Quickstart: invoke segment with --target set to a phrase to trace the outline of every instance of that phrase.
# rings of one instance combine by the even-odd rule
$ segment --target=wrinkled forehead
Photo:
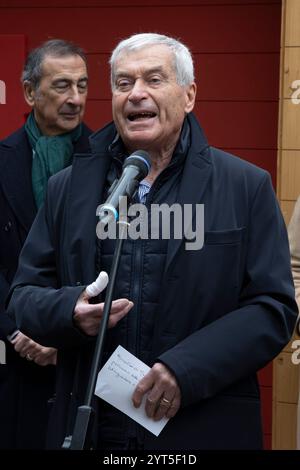
[[[79,55],[75,55],[55,56],[50,54],[45,56],[41,64],[41,68],[43,77],[64,74],[87,74],[87,70],[86,65],[83,59]]]

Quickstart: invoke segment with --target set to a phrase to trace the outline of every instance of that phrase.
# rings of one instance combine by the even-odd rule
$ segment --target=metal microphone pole
[[[92,400],[94,393],[98,373],[102,358],[104,343],[111,307],[115,283],[120,260],[123,243],[126,236],[129,223],[123,217],[118,224],[118,232],[109,279],[102,317],[99,330],[93,358],[90,375],[85,398],[83,405],[78,407],[73,433],[71,436],[66,436],[62,448],[65,449],[77,450],[90,449],[92,421],[94,417],[95,413],[92,407]]]

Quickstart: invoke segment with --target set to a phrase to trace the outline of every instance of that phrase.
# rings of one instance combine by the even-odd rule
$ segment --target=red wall
[[[31,48],[50,38],[60,37],[77,42],[87,50],[90,67],[90,84],[86,120],[92,128],[97,128],[111,119],[110,93],[107,60],[111,51],[119,40],[136,32],[156,31],[181,38],[191,49],[194,55],[198,88],[198,97],[195,110],[205,130],[211,144],[232,152],[270,171],[275,184],[276,170],[277,126],[279,86],[279,65],[281,0],[188,0],[109,0],[62,0],[42,1],[0,0],[0,21],[2,34],[25,34],[28,39],[28,47]],[[270,366],[260,373],[266,444],[270,446],[271,432],[272,370]]]
[[[23,67],[25,56],[25,39],[24,35],[4,35],[0,34],[0,79],[5,85],[4,89],[5,93],[3,97],[1,94],[0,101],[0,140],[24,123],[24,114],[27,107],[23,97],[22,87],[20,85],[20,78]]]

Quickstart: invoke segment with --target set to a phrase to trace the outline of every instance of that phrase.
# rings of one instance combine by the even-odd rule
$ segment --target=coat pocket
[[[245,227],[230,230],[214,231],[206,231],[204,238],[204,244],[212,245],[217,244],[225,245],[228,244],[237,244],[241,243],[244,238],[245,232],[246,231]]]

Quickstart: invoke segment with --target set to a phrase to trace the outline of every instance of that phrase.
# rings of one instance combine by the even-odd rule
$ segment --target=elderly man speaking
[[[297,317],[285,226],[267,173],[243,160],[209,146],[201,127],[192,112],[196,95],[192,57],[187,47],[175,39],[157,34],[136,34],[118,44],[111,57],[113,122],[91,136],[91,158],[74,157],[73,166],[50,180],[45,208],[39,213],[22,254],[9,305],[10,314],[16,317],[19,327],[38,341],[59,349],[57,397],[52,418],[49,447],[61,446],[65,435],[71,434],[76,407],[82,403],[89,373],[90,360],[103,310],[103,303],[90,303],[83,291],[102,269],[110,273],[115,240],[96,238],[96,209],[105,199],[113,181],[120,176],[124,159],[138,149],[149,152],[152,169],[138,187],[132,201],[146,205],[150,233],[152,211],[159,205],[190,207],[193,224],[198,204],[204,205],[204,243],[197,249],[188,249],[185,237],[165,237],[160,228],[154,237],[128,237],[124,242],[114,295],[113,304],[105,346],[105,361],[119,344],[151,367],[133,391],[131,400],[135,408],[144,407],[149,418],[158,421],[164,417],[170,418],[159,436],[155,436],[114,407],[95,397],[96,421],[93,436],[93,447],[106,450],[147,449],[258,449],[262,447],[260,400],[256,372],[274,358],[289,340]]]

